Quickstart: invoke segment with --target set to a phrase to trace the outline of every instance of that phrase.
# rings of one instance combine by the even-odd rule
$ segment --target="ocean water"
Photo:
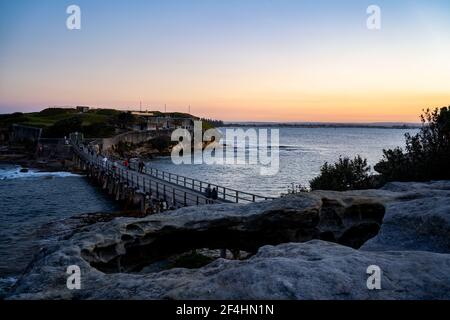
[[[0,165],[0,295],[15,282],[18,276],[48,239],[51,235],[43,234],[40,228],[47,223],[59,220],[82,213],[103,212],[109,212],[118,209],[113,202],[93,186],[84,177],[64,172],[47,173],[31,171],[27,173],[20,173],[20,166]]]
[[[399,146],[404,147],[405,143],[404,134],[409,133],[415,133],[419,130],[364,128],[280,128],[279,135],[279,170],[277,174],[272,176],[261,176],[260,165],[220,165],[190,164],[174,165],[170,157],[161,158],[148,162],[149,166],[163,170],[234,189],[266,196],[278,197],[281,193],[285,193],[292,183],[309,187],[309,181],[320,173],[320,167],[326,162],[333,163],[338,160],[339,156],[348,156],[352,158],[358,154],[368,159],[368,163],[373,167],[382,157],[382,150]],[[247,151],[258,147],[255,145],[249,145]],[[225,128],[220,128],[221,132],[225,132]]]

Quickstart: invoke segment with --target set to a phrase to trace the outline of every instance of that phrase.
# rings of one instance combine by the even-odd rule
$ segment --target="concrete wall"
[[[160,132],[152,131],[134,131],[130,132],[127,132],[116,136],[111,138],[99,139],[99,143],[101,146],[101,150],[105,150],[109,149],[113,146],[118,144],[120,142],[126,142],[136,144],[144,142],[149,140],[161,134]]]
[[[17,124],[13,124],[12,131],[12,141],[15,142],[21,142],[28,141],[37,142],[40,138],[42,133],[42,129],[40,128],[30,127]]]
[[[0,128],[0,143],[5,143],[9,142],[10,137],[10,133],[8,128]]]

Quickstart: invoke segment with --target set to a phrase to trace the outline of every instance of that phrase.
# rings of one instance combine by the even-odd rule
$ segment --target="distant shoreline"
[[[421,126],[421,124],[380,124],[372,124],[332,123],[273,123],[243,122],[233,123],[225,123],[219,127],[251,127],[288,128],[356,128],[379,129],[419,129]]]

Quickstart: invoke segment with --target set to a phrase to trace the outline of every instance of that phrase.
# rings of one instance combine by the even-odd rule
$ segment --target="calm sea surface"
[[[66,173],[19,173],[19,167],[0,165],[0,298],[4,289],[13,284],[18,275],[27,265],[34,255],[47,240],[39,230],[42,225],[78,214],[96,212],[110,212],[118,209],[113,203],[94,187],[83,177]],[[329,128],[280,128],[279,173],[270,177],[260,175],[260,167],[249,165],[185,165],[177,166],[172,163],[170,158],[163,158],[152,161],[149,165],[167,171],[236,189],[268,196],[277,196],[286,191],[289,184],[293,183],[307,185],[309,180],[317,175],[322,164],[327,161],[332,162],[336,161],[340,155],[353,157],[359,153],[368,159],[371,166],[381,159],[383,148],[391,148],[404,145],[404,134],[415,130],[340,128],[335,129]]]
[[[94,187],[83,177],[66,173],[42,173],[38,172],[20,173],[20,167],[0,165],[0,297],[5,289],[14,283],[18,275],[27,265],[33,257],[51,236],[44,234],[40,228],[44,224],[82,213],[103,212],[109,212],[117,209],[113,203]]]
[[[308,186],[309,181],[320,173],[320,167],[326,162],[333,163],[341,156],[348,156],[353,157],[359,154],[368,159],[368,163],[373,167],[382,157],[382,150],[399,146],[404,147],[405,141],[404,136],[407,132],[414,133],[418,130],[362,128],[281,128],[279,134],[280,139],[279,158],[279,172],[273,176],[260,176],[260,166],[248,165],[174,165],[169,157],[151,161],[149,165],[155,168],[216,184],[225,186],[235,189],[267,196],[277,196],[287,191],[287,187],[293,183]],[[219,129],[225,133],[224,128]],[[256,147],[249,145],[250,149]]]

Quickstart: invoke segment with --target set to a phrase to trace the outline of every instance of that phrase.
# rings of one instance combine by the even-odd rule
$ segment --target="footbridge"
[[[71,139],[71,143],[77,159],[84,169],[92,174],[102,174],[106,185],[112,181],[116,190],[109,193],[116,194],[116,198],[120,198],[119,192],[125,188],[131,188],[137,192],[144,195],[149,195],[154,198],[159,199],[163,198],[175,207],[221,203],[249,203],[268,200],[273,198],[263,196],[230,188],[188,177],[160,170],[146,165],[143,171],[138,171],[136,164],[125,167],[122,161],[114,161],[111,159],[105,162],[103,156],[95,154],[92,150],[75,139]],[[213,199],[205,195],[208,187],[217,189],[217,198]]]

